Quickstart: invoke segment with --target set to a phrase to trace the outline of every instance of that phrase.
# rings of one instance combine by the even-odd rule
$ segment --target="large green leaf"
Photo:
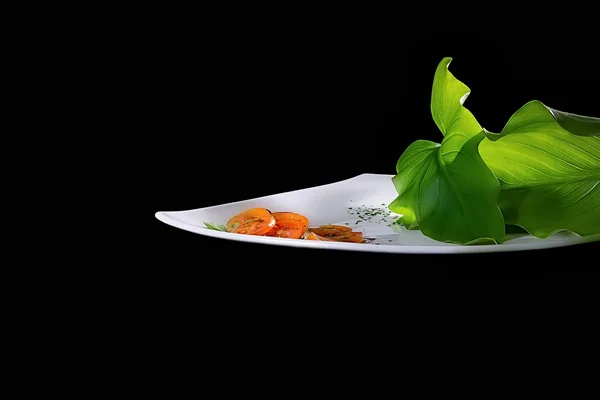
[[[444,136],[441,145],[430,141],[419,140],[410,145],[399,158],[393,180],[398,196],[389,206],[391,210],[402,215],[399,222],[409,227],[418,226],[425,235],[437,240],[464,244],[476,242],[502,242],[504,235],[504,220],[497,204],[497,196],[500,190],[500,185],[479,154],[478,146],[485,137],[483,130],[469,110],[462,105],[470,92],[469,88],[456,79],[447,68],[452,58],[444,58],[436,69],[432,91],[431,110],[434,120]]]
[[[544,105],[551,115],[562,128],[573,134],[581,136],[596,136],[600,135],[600,118],[579,115],[553,109]]]
[[[539,101],[531,101],[518,110],[510,119],[500,134],[487,133],[488,139],[483,140],[479,146],[480,153],[486,163],[500,181],[502,190],[498,198],[498,203],[504,215],[506,223],[520,226],[534,236],[545,238],[557,231],[568,230],[581,235],[600,233],[600,119],[567,113],[549,108]]]
[[[458,132],[457,127],[451,126],[456,123],[463,122],[462,129],[467,131],[467,134],[478,134],[482,129],[476,120],[468,110],[462,106],[470,93],[470,89],[463,83],[454,77],[449,68],[452,58],[446,57],[439,63],[434,76],[434,80],[431,97],[431,113],[435,123],[443,135],[454,132]]]

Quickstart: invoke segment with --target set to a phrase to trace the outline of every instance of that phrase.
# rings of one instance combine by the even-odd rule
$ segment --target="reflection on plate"
[[[171,226],[195,233],[227,240],[232,240],[273,245],[370,252],[438,254],[449,253],[481,253],[543,249],[573,245],[600,240],[600,234],[581,237],[569,232],[559,232],[545,239],[539,239],[527,234],[507,234],[507,239],[504,243],[496,245],[471,245],[467,246],[440,242],[427,237],[417,230],[409,231],[394,222],[398,216],[388,210],[387,206],[397,195],[391,181],[392,175],[370,174],[363,174],[353,178],[325,185],[236,202],[184,211],[157,212],[155,216],[161,221]],[[311,227],[328,224],[349,225],[353,230],[363,232],[366,243],[348,243],[292,239],[236,234],[208,229],[203,223],[225,224],[232,216],[252,207],[263,207],[275,211],[292,211],[305,215],[309,219]]]

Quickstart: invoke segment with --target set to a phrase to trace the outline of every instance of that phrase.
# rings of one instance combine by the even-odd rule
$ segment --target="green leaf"
[[[388,208],[401,215],[400,222],[408,228],[418,226],[425,235],[436,240],[463,244],[501,242],[504,236],[504,221],[496,201],[501,186],[479,155],[478,148],[485,135],[481,127],[469,110],[461,106],[470,92],[469,88],[456,79],[447,68],[452,58],[443,58],[435,72],[431,103],[431,110],[434,120],[444,136],[441,145],[430,141],[417,140],[406,149],[397,162],[396,169],[397,173],[392,180],[398,195]]]
[[[217,224],[213,224],[206,222],[204,222],[205,226],[209,229],[214,230],[228,232],[226,225]]]
[[[498,134],[486,131],[487,138],[493,141],[497,140],[511,132],[518,132],[530,129],[529,124],[539,124],[535,129],[554,129],[561,128],[568,133],[580,136],[600,136],[600,118],[593,117],[574,114],[554,109],[545,105],[539,101],[535,100],[527,103],[511,117],[506,125],[500,134]]]
[[[434,83],[432,88],[431,105],[431,113],[435,123],[444,136],[458,128],[452,126],[457,123],[464,123],[466,128],[472,128],[471,133],[475,134],[480,132],[482,129],[475,119],[467,109],[463,107],[464,102],[470,94],[470,89],[463,83],[455,78],[448,68],[453,58],[446,57],[439,63],[434,76]],[[464,117],[468,121],[462,121]]]
[[[600,118],[579,115],[553,109],[544,105],[549,111],[559,125],[565,130],[573,134],[581,136],[596,136],[600,135]]]
[[[520,226],[536,237],[545,238],[558,231],[568,230],[583,236],[600,232],[600,119],[567,113],[552,109],[537,101],[531,101],[519,109],[510,119],[500,134],[486,133],[488,138],[480,143],[479,152],[501,183],[502,190],[498,197],[498,203],[508,224]]]

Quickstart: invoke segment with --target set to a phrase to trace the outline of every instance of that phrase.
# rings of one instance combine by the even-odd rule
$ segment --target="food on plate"
[[[263,235],[267,233],[275,226],[276,221],[270,210],[263,208],[252,208],[236,215],[229,220],[226,225],[228,231],[234,233],[254,235]]]
[[[361,243],[365,242],[362,232],[353,231],[351,227],[340,225],[330,224],[322,225],[315,227],[310,227],[308,218],[301,214],[295,212],[287,211],[272,212],[265,208],[258,207],[246,210],[230,218],[225,225],[214,224],[205,222],[206,227],[210,229],[232,233],[293,239]]]
[[[355,232],[350,227],[339,225],[330,225],[324,225],[314,228],[309,228],[309,233],[308,240],[325,240],[330,241],[351,242],[360,243],[364,242],[362,235],[362,232]]]
[[[307,218],[300,214],[292,212],[275,212],[271,214],[275,220],[275,224],[266,234],[266,236],[280,237],[297,239],[302,237],[307,231],[309,227],[309,222]]]

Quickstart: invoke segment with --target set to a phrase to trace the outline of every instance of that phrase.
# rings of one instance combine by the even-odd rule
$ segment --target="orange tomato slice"
[[[351,231],[353,230],[349,227],[344,225],[326,224],[328,225],[320,225],[319,228],[327,230],[329,229],[342,231],[347,232]]]
[[[275,224],[271,230],[265,234],[268,236],[291,238],[298,239],[304,235],[308,229],[309,222],[307,218],[300,214],[292,212],[276,212],[272,214],[275,219]]]
[[[262,208],[252,208],[234,216],[226,224],[228,232],[253,235],[263,235],[270,231],[275,224],[275,219],[269,210]]]
[[[325,237],[321,236],[318,235],[313,232],[310,232],[306,237],[305,239],[308,240],[327,241],[332,241],[332,240]]]
[[[308,229],[309,221],[307,217],[298,213],[292,212],[274,212],[273,215],[276,220],[276,222],[280,221],[289,220],[296,220],[302,222],[306,227],[306,229]]]
[[[362,232],[346,232],[340,235],[331,236],[327,236],[330,240],[342,242],[346,242],[361,243],[363,242]]]
[[[306,238],[309,240],[323,240],[343,242],[364,243],[362,232],[354,232],[350,227],[339,225],[333,225],[324,225],[313,228],[309,228],[309,233]]]
[[[278,237],[295,239],[299,239],[306,231],[302,222],[295,220],[286,220],[282,221],[276,222],[275,226],[268,232],[267,231],[266,236]]]
[[[341,235],[348,232],[352,232],[352,229],[350,227],[339,225],[323,225],[313,228],[309,228],[310,231],[320,236],[334,236]]]

